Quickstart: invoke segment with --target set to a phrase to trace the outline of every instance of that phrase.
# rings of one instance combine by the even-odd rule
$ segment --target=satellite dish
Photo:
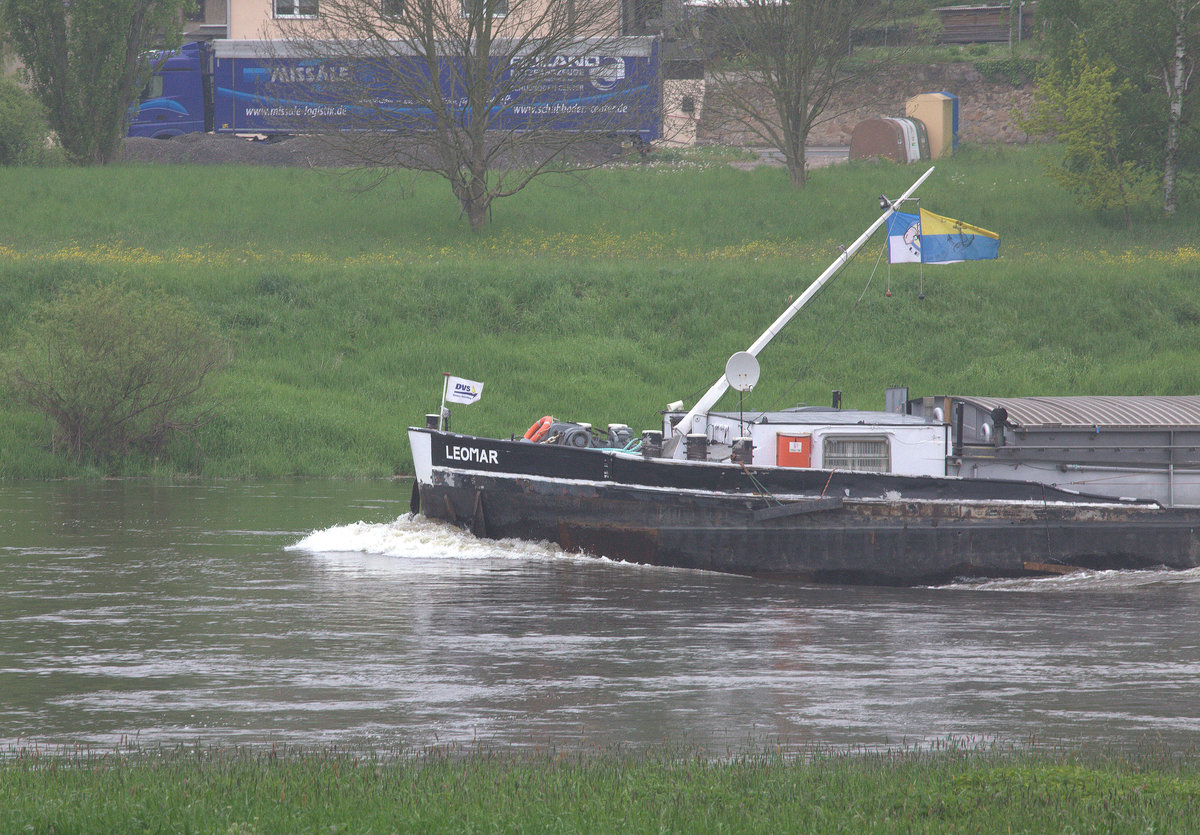
[[[736,352],[728,359],[725,369],[725,377],[729,385],[736,390],[743,392],[750,391],[759,380],[760,372],[760,367],[756,357],[748,352]]]

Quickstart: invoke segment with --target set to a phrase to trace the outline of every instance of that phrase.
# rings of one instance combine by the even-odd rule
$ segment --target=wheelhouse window
[[[462,13],[464,17],[470,17],[473,13],[478,14],[484,13],[490,10],[493,17],[502,17],[508,15],[509,0],[462,0]]]
[[[274,6],[274,14],[276,18],[315,18],[318,14],[318,0],[273,0]]]
[[[827,469],[841,469],[872,472],[891,472],[889,439],[877,437],[845,436],[838,437],[825,437],[823,444],[823,467]]]

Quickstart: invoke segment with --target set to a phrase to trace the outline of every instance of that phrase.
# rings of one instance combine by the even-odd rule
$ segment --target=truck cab
[[[168,138],[188,133],[211,131],[211,86],[208,82],[210,75],[210,48],[206,42],[190,42],[165,57],[160,53],[152,56],[151,60],[160,65],[150,78],[140,97],[127,134],[132,137]]]

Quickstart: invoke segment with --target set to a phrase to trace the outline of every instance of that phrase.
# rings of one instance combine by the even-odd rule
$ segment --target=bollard
[[[644,458],[656,458],[661,457],[663,445],[663,432],[654,430],[644,430],[641,437],[642,443],[641,451]]]
[[[753,442],[752,438],[746,437],[742,437],[735,440],[732,446],[732,461],[735,463],[749,465],[753,463]]]

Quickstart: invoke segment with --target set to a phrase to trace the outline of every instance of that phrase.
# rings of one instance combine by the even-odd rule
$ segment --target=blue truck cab
[[[212,131],[211,47],[205,42],[191,42],[165,56],[161,53],[153,55],[151,60],[162,65],[152,75],[142,93],[129,127],[128,137],[168,138],[189,133]]]

